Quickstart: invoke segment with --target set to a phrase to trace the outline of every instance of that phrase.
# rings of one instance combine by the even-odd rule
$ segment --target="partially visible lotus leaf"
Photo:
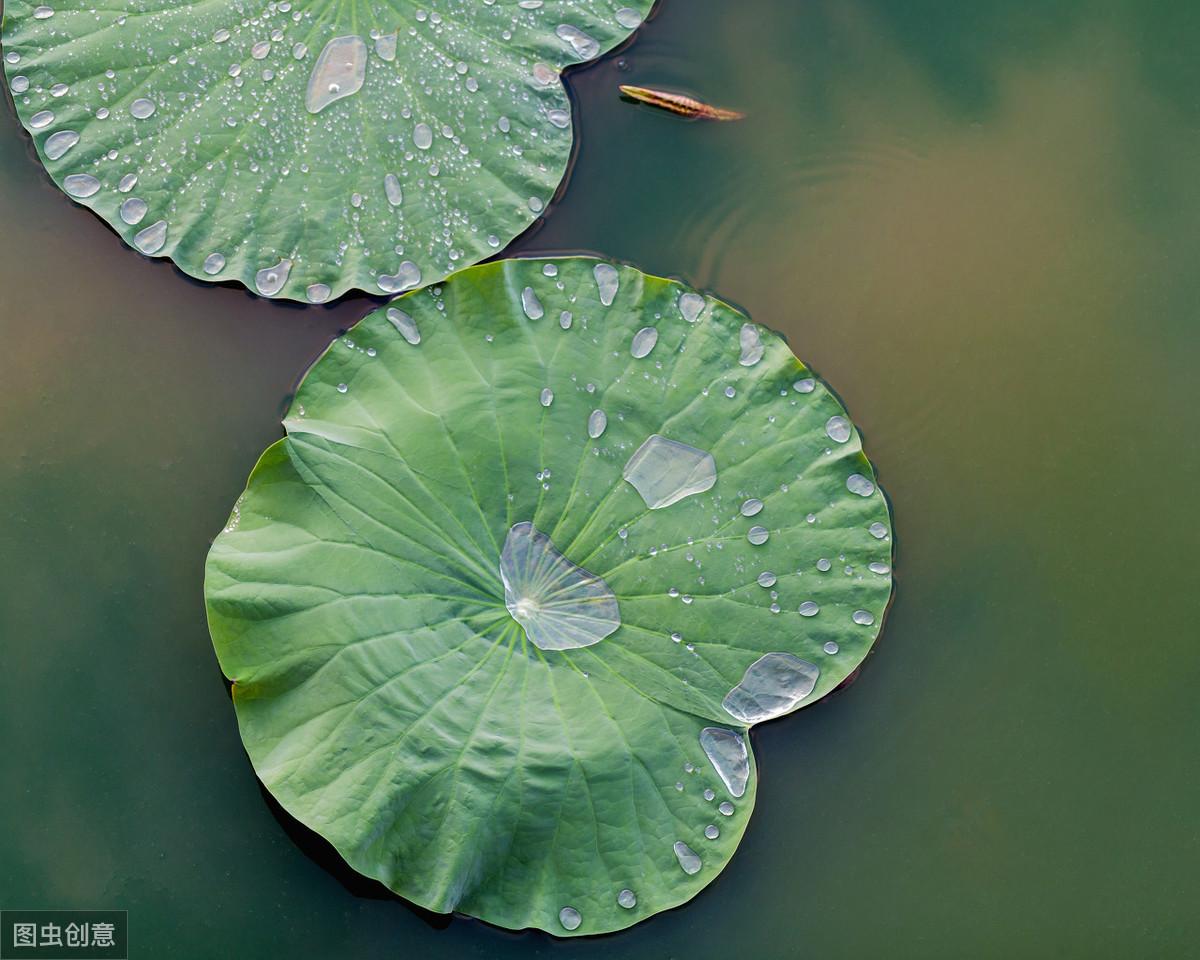
[[[653,0],[257,0],[137,0],[108,7],[85,0],[6,0],[2,35],[5,71],[18,113],[51,177],[72,199],[99,214],[132,246],[147,256],[169,256],[186,273],[203,280],[238,280],[260,295],[321,303],[356,288],[379,294],[408,290],[492,255],[535,220],[565,175],[572,142],[570,103],[559,74],[565,66],[593,58],[626,38],[648,12]]]
[[[288,812],[330,840],[352,866],[432,911],[459,911],[508,928],[538,927],[563,936],[616,930],[690,899],[719,873],[740,843],[758,783],[747,728],[813,702],[837,687],[862,661],[877,636],[891,591],[889,511],[839,400],[772,333],[726,305],[673,282],[590,258],[506,261],[474,267],[375,312],[334,343],[304,378],[285,422],[287,436],[266,451],[208,559],[206,595],[214,644],[232,690],[244,742],[258,775]]]

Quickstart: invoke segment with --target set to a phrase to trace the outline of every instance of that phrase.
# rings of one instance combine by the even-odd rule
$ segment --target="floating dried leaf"
[[[685,95],[629,85],[621,85],[619,89],[623,95],[631,99],[657,107],[688,118],[730,121],[743,119],[745,114],[737,111],[715,107]]]

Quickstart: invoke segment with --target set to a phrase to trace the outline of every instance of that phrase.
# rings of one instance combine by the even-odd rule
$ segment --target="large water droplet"
[[[730,690],[722,702],[724,709],[734,718],[745,723],[755,723],[786,713],[814,689],[820,673],[819,666],[785,652],[771,652],[758,659],[747,668],[740,683]]]
[[[808,617],[816,616],[820,611],[819,605],[814,601],[809,600],[801,603],[798,608],[798,612],[803,616]]]
[[[95,177],[89,174],[73,174],[66,177],[63,184],[65,191],[74,198],[86,198],[95,194],[101,187],[100,181]]]
[[[866,626],[874,625],[875,618],[869,611],[860,609],[855,611],[852,615],[853,622],[859,625]]]
[[[686,321],[690,323],[696,322],[705,305],[705,298],[698,293],[688,292],[680,295],[678,302],[679,310]]]
[[[595,409],[589,416],[587,426],[588,434],[591,439],[598,439],[605,432],[607,425],[607,415],[602,409]]]
[[[882,540],[888,536],[888,529],[886,525],[881,522],[874,522],[868,527],[868,531],[873,538]]]
[[[544,407],[548,407],[552,405],[554,398],[554,394],[551,388],[547,387],[540,392],[539,399],[540,404]]]
[[[597,284],[599,299],[604,306],[609,306],[613,303],[619,288],[619,275],[617,269],[610,264],[602,263],[595,265],[593,269],[594,278]]]
[[[741,506],[740,511],[743,516],[749,517],[754,516],[761,512],[764,506],[763,501],[755,498],[751,498],[746,500]]]
[[[133,225],[140,223],[147,213],[148,205],[145,200],[135,197],[129,197],[120,205],[119,215],[126,224]]]
[[[389,204],[394,207],[400,206],[403,201],[403,196],[402,187],[400,181],[396,175],[392,173],[387,173],[384,178],[384,186],[385,194]]]
[[[635,892],[627,888],[621,890],[617,897],[617,901],[618,905],[625,909],[632,909],[637,903],[637,898]]]
[[[755,525],[750,528],[747,534],[748,541],[753,545],[761,545],[769,539],[769,531],[760,525]]]
[[[306,289],[306,297],[308,301],[315,304],[319,304],[328,301],[332,293],[331,287],[324,283],[318,282],[309,285]]]
[[[739,734],[723,728],[705,727],[700,734],[700,745],[730,794],[736,798],[744,795],[749,775],[749,765],[747,749],[743,737]]]
[[[397,45],[398,36],[396,32],[378,37],[375,41],[375,52],[384,61],[391,62],[396,59]]]
[[[825,426],[825,430],[828,437],[838,443],[844,443],[849,440],[851,433],[851,428],[849,423],[844,417],[835,415],[828,420]]]
[[[54,15],[54,10],[50,7],[45,5],[41,5],[36,7],[33,13],[34,18],[40,20],[48,19]]]
[[[658,330],[653,327],[644,327],[637,331],[632,339],[630,351],[632,356],[639,359],[645,357],[652,351],[658,340]]]
[[[526,637],[542,650],[559,650],[583,647],[597,643],[616,631],[621,624],[618,602],[605,581],[572,562],[556,549],[549,537],[536,530],[530,522],[521,522],[510,528],[500,559],[500,572],[505,590],[505,604],[510,614],[524,629]]]
[[[868,497],[874,492],[875,487],[872,481],[859,474],[853,474],[846,480],[846,487],[850,492],[862,497]]]
[[[119,182],[117,189],[122,193],[128,193],[138,183],[138,178],[136,174],[129,173],[124,175]]]
[[[649,509],[662,509],[692,495],[704,492],[712,488],[716,481],[716,464],[710,453],[656,434],[648,438],[629,459],[623,470],[623,476],[638,492]]]
[[[160,251],[164,245],[166,240],[168,229],[167,221],[159,220],[134,236],[134,246],[145,255],[153,255]]]
[[[637,10],[627,7],[616,10],[615,17],[618,24],[627,29],[634,29],[641,25],[642,21],[642,16]]]
[[[704,832],[705,837],[710,840],[715,840],[719,838],[720,834],[719,828],[714,824],[710,824],[705,827]]]
[[[527,286],[523,290],[521,295],[522,309],[529,320],[537,320],[544,316],[544,309],[541,302],[532,288]]]
[[[581,923],[581,914],[575,908],[568,906],[564,906],[559,913],[559,919],[562,926],[568,931],[572,931],[578,928]]]
[[[44,128],[54,121],[54,116],[53,112],[48,110],[44,110],[36,113],[30,118],[29,123],[30,127],[37,129]]]
[[[546,115],[549,122],[557,128],[564,129],[570,125],[570,115],[568,111],[556,108],[548,110]]]
[[[292,260],[284,258],[274,265],[258,270],[255,279],[255,284],[259,293],[264,296],[274,296],[282,290],[288,278],[292,264]]]
[[[130,105],[130,112],[133,117],[140,120],[149,118],[156,111],[156,104],[152,101],[146,98],[136,98]]]
[[[422,150],[427,150],[431,147],[433,139],[432,129],[429,125],[422,122],[417,124],[413,132],[412,138],[415,145]]]
[[[556,35],[567,45],[583,60],[588,60],[597,56],[600,51],[600,45],[596,40],[575,26],[568,24],[560,24],[556,29]]]
[[[764,588],[772,588],[777,582],[777,576],[772,572],[768,571],[764,571],[757,576],[757,583]]]
[[[384,293],[398,293],[418,287],[421,281],[421,271],[417,264],[410,260],[400,262],[397,273],[393,275],[381,274],[377,279],[377,284]]]
[[[43,147],[48,160],[57,160],[67,153],[72,147],[78,143],[80,138],[77,132],[69,130],[63,130],[51,134],[45,141]]]
[[[29,77],[22,75],[17,75],[12,78],[11,87],[13,94],[22,94],[28,91],[30,84]]]
[[[797,392],[804,394],[811,393],[815,388],[815,381],[809,378],[798,380],[793,383],[793,389]]]
[[[718,811],[725,816],[731,816],[735,811],[734,805],[728,801],[723,801],[718,807]]]
[[[389,307],[386,312],[386,317],[408,343],[415,346],[421,342],[421,336],[416,322],[410,315],[394,307]]]
[[[744,323],[740,329],[739,338],[741,352],[739,359],[739,363],[744,366],[754,366],[762,359],[764,349],[757,326],[751,323]]]
[[[330,40],[317,58],[307,85],[305,104],[308,111],[314,114],[318,113],[331,103],[357,93],[364,84],[368,51],[365,43],[360,36],[342,36]]]
[[[681,869],[688,875],[692,875],[698,872],[702,866],[701,858],[684,841],[675,841],[673,848]]]
[[[221,272],[224,268],[226,264],[226,259],[224,255],[218,252],[214,252],[207,256],[203,263],[203,269],[206,274],[211,275],[215,275]]]

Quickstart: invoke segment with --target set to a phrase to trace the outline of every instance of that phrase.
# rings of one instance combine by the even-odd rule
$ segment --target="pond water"
[[[303,371],[332,337],[374,306],[367,298],[302,309],[188,281],[168,264],[143,260],[49,183],[6,101],[0,113],[0,439],[0,645],[0,906],[129,909],[134,957],[604,957],[703,960],[743,957],[1105,957],[1193,955],[1200,938],[1197,567],[1200,298],[1200,7],[1189,3],[882,0],[665,0],[624,50],[572,75],[580,146],[571,178],[541,225],[508,252],[598,251],[715,291],[781,332],[845,399],[895,507],[898,593],[879,645],[852,686],[792,718],[754,730],[762,787],[751,827],[733,863],[694,903],[611,937],[569,943],[421,913],[355,876],[265,799],[245,757],[205,627],[200,583],[205,555]],[[693,124],[617,98],[617,83],[673,87],[749,114],[741,124]]]

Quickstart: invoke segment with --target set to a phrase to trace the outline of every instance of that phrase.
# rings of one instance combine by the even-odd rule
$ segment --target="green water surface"
[[[1200,6],[1190,2],[1030,0],[665,0],[628,47],[571,77],[580,147],[572,176],[542,225],[508,252],[595,251],[710,288],[779,330],[846,400],[895,507],[898,592],[880,644],[851,688],[754,734],[762,787],[746,841],[724,874],[689,905],[611,937],[570,943],[422,913],[352,875],[264,797],[245,756],[205,627],[201,590],[203,558],[305,368],[372,300],[303,309],[189,281],[167,263],[144,260],[49,183],[5,100],[0,116],[0,907],[128,908],[134,958],[590,958],[716,960],[807,958],[1120,958],[1200,956],[1200,508]],[[618,99],[617,83],[675,87],[748,112],[741,124],[692,124]]]

